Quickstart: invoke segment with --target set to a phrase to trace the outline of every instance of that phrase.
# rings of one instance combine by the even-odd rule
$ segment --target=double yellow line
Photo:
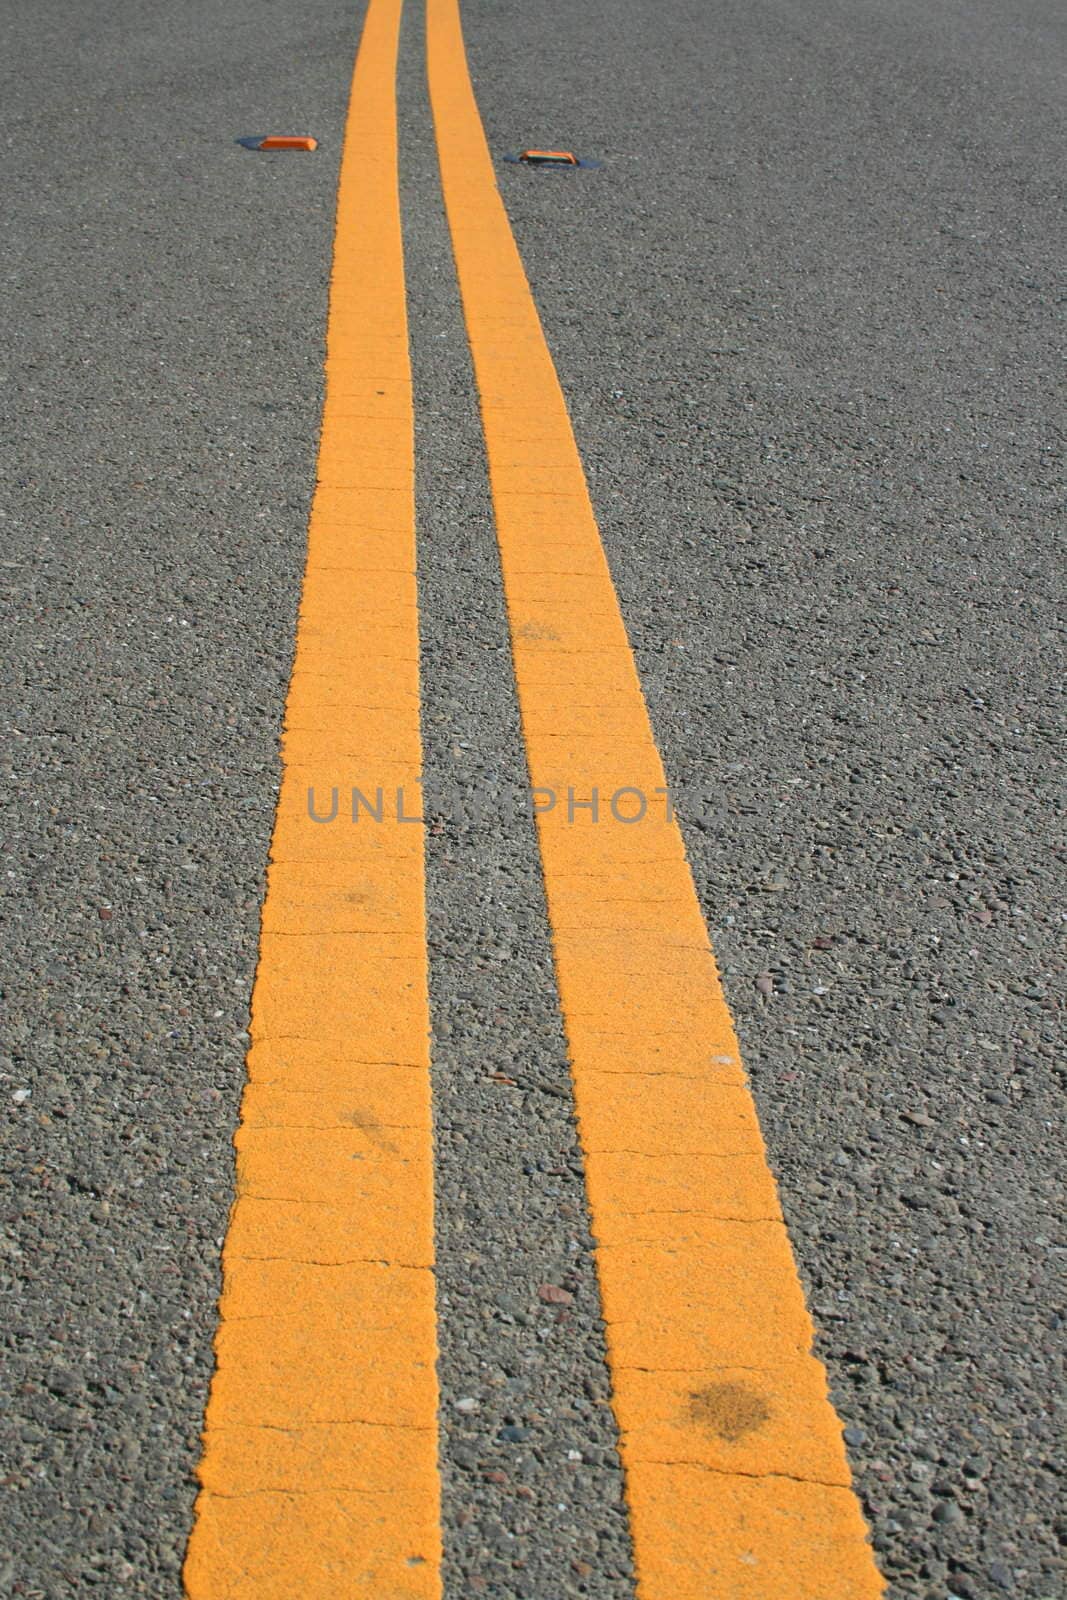
[[[441,1595],[428,1022],[422,833],[387,807],[381,823],[322,827],[309,815],[308,790],[327,814],[368,783],[416,792],[420,762],[413,432],[397,169],[395,79],[401,0],[370,0],[352,88],[339,193],[319,470],[283,747],[284,770],[265,901],[238,1161],[196,1519],[184,1575],[191,1600],[388,1600]],[[881,1594],[766,1158],[679,832],[665,805],[648,803],[665,782],[559,384],[496,184],[466,65],[457,0],[428,0],[428,69],[444,192],[481,405],[523,727],[533,784],[566,799],[538,817],[546,892],[580,1122],[641,1600],[864,1600]]]

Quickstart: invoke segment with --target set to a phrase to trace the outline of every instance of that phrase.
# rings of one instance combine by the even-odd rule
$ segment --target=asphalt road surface
[[[1055,1074],[1062,996],[1061,745],[1063,116],[1067,17],[1051,0],[663,0],[660,5],[464,0],[469,61],[492,152],[566,147],[603,165],[569,173],[500,164],[497,175],[560,377],[755,1098],[878,1561],[895,1600],[1051,1600],[1061,1593],[1062,1170]],[[82,7],[44,0],[3,17],[3,609],[2,1290],[0,1593],[26,1598],[180,1596],[208,1383],[278,758],[315,469],[338,160],[362,9],[332,1]],[[446,1595],[633,1600],[634,1578],[583,1183],[533,827],[464,819],[445,806],[428,831]],[[420,6],[407,0],[398,80],[402,187],[416,405],[426,781],[453,795],[526,779],[484,457],[426,101]],[[315,156],[262,158],[234,141],[273,129],[318,135]],[[569,1317],[546,1313],[537,1286],[567,1282]]]

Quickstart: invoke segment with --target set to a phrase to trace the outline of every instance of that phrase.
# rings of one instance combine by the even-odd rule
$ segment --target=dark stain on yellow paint
[[[770,1419],[771,1409],[762,1395],[745,1384],[734,1381],[712,1384],[691,1394],[690,1401],[691,1418],[728,1443],[734,1443],[759,1429]]]

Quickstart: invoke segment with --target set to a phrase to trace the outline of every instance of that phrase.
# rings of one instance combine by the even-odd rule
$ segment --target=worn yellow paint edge
[[[429,79],[444,193],[481,405],[519,697],[532,784],[558,797],[537,819],[547,900],[584,1152],[641,1600],[868,1600],[882,1593],[821,1366],[811,1352],[813,1334],[678,827],[661,799],[665,781],[561,391],[496,183],[468,73],[457,0],[428,0]],[[617,820],[611,800],[619,816],[633,816],[643,795],[649,811],[639,824]]]
[[[190,1600],[333,1600],[340,1596],[432,1600],[441,1593],[428,1001],[422,829],[387,819],[351,821],[350,790],[418,784],[420,761],[412,407],[398,189],[395,81],[401,0],[370,0],[353,78],[340,179],[327,336],[326,395],[292,679],[286,707],[282,782],[271,850],[250,1029],[252,1041],[238,1134],[236,1195],[225,1245],[215,1372],[207,1405],[196,1516],[183,1573]]]

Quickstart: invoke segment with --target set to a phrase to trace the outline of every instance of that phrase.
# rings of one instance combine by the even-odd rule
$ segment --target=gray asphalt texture
[[[599,172],[498,171],[572,413],[857,1474],[894,1600],[1051,1600],[1065,1589],[1057,1542],[1062,1174],[1054,1082],[1064,929],[1056,759],[1062,667],[1062,156],[1067,17],[1042,0],[665,0],[662,5],[464,0],[475,85],[494,152],[551,143],[603,161]],[[6,22],[3,450],[3,1027],[0,1092],[4,1131],[0,1594],[176,1598],[206,1388],[262,885],[315,452],[333,193],[359,8],[181,1],[165,11],[120,0],[101,17],[51,0]],[[440,815],[429,833],[448,1595],[632,1595],[582,1190],[532,835]],[[401,123],[419,429],[427,778],[449,788],[524,778],[480,445],[438,200],[413,16],[405,25]],[[319,134],[316,157],[257,158],[232,140],[271,129]],[[544,1282],[575,1293],[562,1318],[538,1299]]]
[[[103,9],[50,0],[4,16],[3,306],[4,310],[3,571],[2,1029],[3,1219],[0,1593],[21,1597],[178,1596],[219,1290],[218,1247],[226,1226],[261,892],[278,779],[278,730],[288,679],[321,405],[321,365],[337,163],[357,33],[350,7],[188,1],[167,8],[124,0]],[[322,131],[317,159],[255,157],[233,141],[275,128]]]
[[[502,165],[499,177],[562,379],[734,1016],[880,1561],[898,1597],[1055,1597],[1066,1589],[1056,1528],[1063,1419],[1061,1104],[1054,1085],[1063,985],[1062,779],[1063,411],[1062,361],[1063,151],[1067,16],[1054,5],[963,0],[717,0],[711,5],[537,7],[469,1],[464,13],[475,83],[494,150],[546,144],[603,160],[601,172],[539,173]]]
[[[572,1091],[554,978],[534,822],[520,802],[530,791],[511,665],[483,442],[476,424],[477,404],[437,171],[435,142],[426,94],[423,18],[412,9],[403,28],[400,88],[405,111],[402,160],[407,272],[422,290],[411,302],[411,335],[416,393],[417,510],[424,722],[423,735],[433,1033],[438,1288],[447,1594],[633,1600],[632,1566]],[[562,1304],[542,1295],[563,1290]]]

